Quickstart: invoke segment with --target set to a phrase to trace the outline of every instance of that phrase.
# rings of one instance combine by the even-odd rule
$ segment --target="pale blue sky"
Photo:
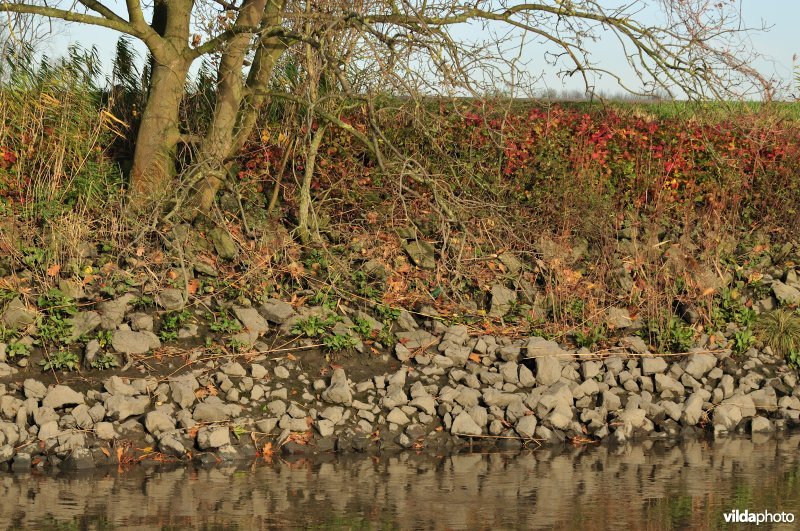
[[[758,27],[764,24],[771,27],[770,31],[762,33],[753,33],[750,38],[754,49],[765,57],[754,66],[767,77],[782,80],[788,85],[792,79],[793,56],[800,51],[800,0],[741,0],[743,20],[748,26]],[[108,62],[112,56],[118,33],[101,28],[69,24],[59,28],[59,35],[51,40],[46,46],[51,56],[60,54],[69,42],[79,42],[86,46],[97,45],[101,58]],[[610,42],[598,44],[595,58],[602,58],[601,65],[612,70],[624,72],[624,62]],[[540,84],[542,89],[551,88],[560,91],[564,90],[583,89],[582,83],[576,79],[568,79],[563,82],[546,70]],[[598,90],[617,92],[617,85],[609,79],[598,79],[595,84]],[[532,53],[534,70],[545,67]],[[124,13],[124,8],[118,7],[117,12]],[[118,6],[124,4],[118,0]],[[626,75],[626,81],[631,78]]]

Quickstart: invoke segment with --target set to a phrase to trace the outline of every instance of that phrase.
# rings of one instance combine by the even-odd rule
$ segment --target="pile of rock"
[[[382,356],[386,372],[352,382],[344,368],[337,368],[325,379],[306,373],[292,359],[260,360],[244,365],[234,359],[207,363],[194,370],[159,381],[154,376],[135,379],[106,378],[102,389],[77,390],[64,385],[49,386],[32,378],[0,385],[0,463],[9,463],[14,470],[25,470],[33,464],[80,468],[115,460],[109,446],[124,441],[139,441],[170,457],[209,460],[252,457],[262,441],[271,440],[288,452],[354,451],[453,446],[471,438],[514,445],[530,441],[559,444],[569,440],[599,439],[621,444],[637,437],[675,438],[711,432],[716,436],[745,431],[768,432],[800,425],[800,392],[796,372],[774,358],[751,350],[745,363],[731,359],[730,351],[701,351],[674,358],[650,355],[639,339],[632,336],[619,342],[629,347],[599,358],[538,337],[518,340],[487,335],[472,336],[465,325],[445,326],[433,318],[420,326],[404,312],[394,357]],[[285,323],[295,318],[292,308],[271,302],[267,311],[236,311],[247,333],[262,334],[267,320]],[[127,331],[118,329],[114,336],[123,342]],[[312,434],[305,438],[292,437],[293,433]]]

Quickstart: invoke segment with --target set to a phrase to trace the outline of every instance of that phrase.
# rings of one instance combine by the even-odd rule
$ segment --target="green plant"
[[[329,268],[329,263],[327,258],[321,250],[313,249],[302,259],[302,263],[308,268],[315,271],[327,271]]]
[[[250,432],[245,426],[240,425],[236,425],[232,427],[232,432],[234,436],[235,436],[237,440],[242,436]]]
[[[333,351],[339,351],[354,348],[357,344],[357,340],[352,336],[348,334],[331,334],[333,335],[328,335],[323,338],[323,344],[326,349]]]
[[[792,353],[800,353],[800,315],[796,312],[784,308],[760,314],[753,325],[753,330],[760,341],[771,348],[775,355],[782,357],[788,357]]]
[[[215,332],[226,334],[242,331],[242,325],[237,319],[231,316],[227,312],[223,312],[216,321],[209,325],[209,329]]]
[[[308,301],[313,305],[321,306],[328,309],[333,310],[338,304],[338,300],[330,296],[331,290],[327,289],[328,290],[320,290],[315,293]]]
[[[788,364],[796,368],[796,369],[800,368],[800,350],[792,350],[787,354],[786,359],[788,360]]]
[[[381,321],[385,323],[395,321],[399,318],[401,313],[400,309],[394,308],[387,305],[380,304],[375,307],[375,311]]]
[[[681,319],[674,316],[668,320],[665,337],[661,338],[659,343],[667,348],[670,352],[686,352],[691,348],[695,334],[695,330]]]
[[[372,327],[369,321],[366,319],[357,316],[353,318],[354,325],[352,327],[353,330],[363,338],[368,339],[372,334]]]
[[[37,247],[23,247],[21,250],[23,255],[22,262],[29,267],[33,267],[44,263],[46,256],[46,251]]]
[[[738,355],[744,354],[755,342],[755,337],[750,329],[745,329],[735,332],[733,338],[733,352]]]
[[[97,333],[96,338],[101,348],[106,348],[112,344],[113,336],[113,331],[107,330],[102,330]]]
[[[6,349],[6,356],[11,359],[18,357],[25,357],[29,356],[31,351],[31,347],[27,344],[20,341],[13,341],[8,343]]]
[[[77,312],[77,308],[73,299],[57,289],[52,288],[45,294],[38,296],[37,305],[43,313],[38,322],[38,339],[44,342],[56,344],[60,343],[69,344],[72,340],[72,318]]]
[[[178,311],[171,311],[166,313],[162,316],[161,327],[159,334],[162,341],[171,341],[177,339],[177,332],[183,324],[191,318],[191,313],[185,309]]]
[[[291,331],[292,334],[305,337],[312,338],[318,337],[326,333],[335,323],[341,321],[340,317],[332,315],[325,319],[321,319],[315,316],[311,316],[306,319],[302,319],[296,322]]]
[[[143,310],[147,308],[155,306],[155,302],[154,298],[148,295],[142,295],[137,297],[130,303],[133,309],[138,310]]]
[[[46,354],[46,360],[42,360],[40,363],[45,371],[50,370],[67,370],[72,371],[77,369],[79,365],[79,359],[78,355],[72,352],[62,350],[52,354]]]
[[[385,347],[391,348],[397,343],[397,339],[393,332],[388,324],[384,324],[386,325],[379,331],[376,339],[380,343]]]
[[[607,327],[603,324],[595,325],[597,324],[590,323],[588,327],[584,330],[578,330],[574,332],[574,340],[579,347],[586,348],[591,348],[600,342],[607,340]]]
[[[230,338],[226,343],[227,347],[236,352],[242,352],[248,345],[246,342],[235,338]]]
[[[8,342],[13,339],[17,338],[17,333],[14,329],[7,328],[0,323],[0,342]]]
[[[355,291],[357,294],[369,299],[374,299],[380,296],[380,291],[370,284],[368,276],[364,271],[358,270],[352,273],[351,278],[355,287]]]
[[[671,352],[685,352],[692,347],[695,333],[695,330],[681,319],[675,316],[670,316],[666,323],[658,320],[650,320],[644,328],[639,331],[639,335],[648,341],[653,341],[658,348],[664,351]]]
[[[110,353],[103,353],[94,360],[90,364],[92,368],[100,370],[106,370],[120,366],[117,358],[114,354]]]

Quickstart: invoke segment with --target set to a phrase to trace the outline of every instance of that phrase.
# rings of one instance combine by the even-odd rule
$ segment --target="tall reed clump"
[[[32,47],[22,47],[7,56],[0,70],[0,223],[9,230],[0,231],[0,248],[19,260],[35,255],[34,265],[63,264],[75,257],[82,243],[110,237],[118,230],[117,207],[121,195],[122,181],[119,169],[105,153],[113,138],[127,135],[127,124],[115,117],[103,104],[105,94],[100,82],[99,60],[94,49],[88,51],[72,46],[65,57],[55,60],[44,57],[37,59]],[[16,234],[15,241],[10,241],[10,234]]]

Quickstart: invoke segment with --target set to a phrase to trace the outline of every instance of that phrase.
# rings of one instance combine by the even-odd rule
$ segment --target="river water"
[[[749,526],[725,524],[723,513],[734,509],[792,513],[800,521],[800,434],[782,439],[733,439],[711,442],[698,441],[672,445],[649,442],[623,448],[591,447],[528,450],[517,453],[462,454],[442,457],[409,453],[378,457],[329,455],[310,460],[296,459],[209,468],[175,468],[139,466],[131,470],[100,469],[78,475],[0,474],[0,529],[261,529],[265,528],[426,529],[734,529],[800,528],[800,524]]]

